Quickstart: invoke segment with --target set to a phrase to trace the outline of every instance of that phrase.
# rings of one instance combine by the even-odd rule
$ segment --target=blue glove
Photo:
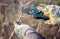
[[[33,15],[35,19],[38,19],[49,20],[49,17],[44,15],[42,15],[44,14],[40,12],[38,13],[37,13]]]
[[[36,8],[30,9],[31,8],[26,8],[22,10],[24,11],[23,12],[34,16],[35,19],[41,19],[48,20],[50,18],[46,16],[44,16],[42,12],[38,12],[40,11]]]
[[[30,14],[31,9],[30,8],[26,8],[21,10],[23,11],[21,12],[25,13]]]
[[[28,14],[34,14],[39,12],[40,11],[36,8],[30,9],[31,8],[26,8],[21,11]]]
[[[33,14],[38,13],[40,11],[36,8],[32,8],[34,9],[31,9],[30,13]]]

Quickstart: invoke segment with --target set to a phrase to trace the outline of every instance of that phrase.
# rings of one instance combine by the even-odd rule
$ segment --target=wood
[[[0,3],[0,6],[7,6],[9,4],[4,4]]]

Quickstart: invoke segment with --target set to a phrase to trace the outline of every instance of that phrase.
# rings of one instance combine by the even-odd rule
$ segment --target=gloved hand
[[[30,9],[31,8],[26,8],[21,11],[30,15],[34,14],[39,12],[40,11],[36,8]]]
[[[24,10],[22,11],[28,14],[33,15],[34,18],[36,19],[40,19],[49,20],[49,17],[42,14],[44,14],[42,11],[38,12],[40,11],[36,8],[31,9],[27,8]]]
[[[49,20],[49,17],[44,15],[42,14],[44,13],[39,12],[33,15],[35,19],[38,19]]]
[[[27,14],[31,15],[30,11],[32,10],[29,8],[24,8],[26,9],[22,9],[23,14],[24,13],[28,13]]]

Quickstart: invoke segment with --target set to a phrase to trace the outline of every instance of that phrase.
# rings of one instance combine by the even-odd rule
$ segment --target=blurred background
[[[0,0],[0,39],[9,39],[9,38],[13,30],[14,30],[13,22],[16,21],[20,20],[20,17],[22,15],[22,18],[21,19],[22,19],[22,23],[25,23],[31,25],[32,27],[36,29],[37,26],[40,26],[40,25],[44,27],[41,30],[39,33],[41,32],[41,33],[43,33],[43,36],[45,36],[47,39],[53,39],[54,38],[54,39],[60,39],[60,27],[57,27],[58,25],[47,25],[47,24],[43,24],[44,23],[44,20],[40,20],[41,19],[38,20],[33,18],[31,15],[25,14],[22,15],[22,8],[24,7],[25,8],[25,7],[30,7],[30,8],[33,8],[33,4],[35,8],[36,6],[38,6],[39,4],[46,4],[46,5],[51,5],[52,4],[52,5],[57,5],[60,6],[60,0]],[[12,37],[11,39],[18,39],[15,34]],[[31,4],[24,5],[30,1],[32,1]],[[55,36],[54,32],[57,32]],[[40,28],[38,27],[38,30],[40,30]],[[48,31],[48,36],[46,32]],[[50,35],[50,33],[52,34]],[[54,35],[52,35],[53,33]],[[26,19],[26,18],[28,18]],[[50,26],[48,27],[48,26]],[[60,25],[59,26],[60,26]],[[48,30],[49,29],[49,30]],[[55,31],[54,30],[55,30]],[[58,32],[59,31],[59,32]]]

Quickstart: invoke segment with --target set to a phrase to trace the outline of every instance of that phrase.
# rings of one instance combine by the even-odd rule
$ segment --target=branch
[[[14,34],[14,29],[9,38],[10,39],[11,39]]]
[[[33,0],[28,2],[23,6],[26,6],[30,4]]]
[[[4,4],[0,3],[0,6],[7,6],[9,4]]]

